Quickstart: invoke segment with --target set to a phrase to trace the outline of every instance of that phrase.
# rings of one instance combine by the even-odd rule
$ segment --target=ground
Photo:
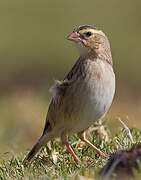
[[[0,177],[2,180],[13,179],[78,179],[82,180],[89,179],[99,179],[99,173],[100,169],[104,166],[107,160],[100,157],[89,147],[81,142],[77,136],[73,135],[70,139],[70,142],[75,152],[80,158],[82,163],[78,164],[75,163],[72,157],[68,152],[65,147],[61,144],[59,139],[56,139],[48,143],[48,145],[43,148],[34,159],[30,164],[25,161],[26,154],[27,156],[28,151],[23,151],[19,153],[13,153],[12,155],[7,152],[1,154],[0,165]],[[104,152],[108,154],[112,154],[118,149],[127,149],[132,146],[132,142],[128,136],[127,132],[124,128],[120,128],[117,134],[113,136],[111,136],[108,128],[102,125],[95,124],[93,128],[92,126],[87,134],[92,143],[94,144]],[[131,129],[131,133],[133,137],[135,143],[139,143],[141,140],[141,131],[138,129]],[[135,176],[137,180],[141,178],[140,171],[135,173]]]

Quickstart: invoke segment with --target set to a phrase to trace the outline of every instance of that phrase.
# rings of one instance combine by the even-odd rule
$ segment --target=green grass
[[[76,135],[73,135],[70,141],[75,152],[81,159],[82,163],[78,164],[75,163],[72,157],[68,152],[65,147],[61,145],[61,144],[58,138],[48,143],[48,146],[43,147],[41,150],[31,163],[26,163],[25,158],[28,152],[22,152],[16,156],[16,154],[9,158],[5,159],[1,157],[0,164],[0,180],[15,179],[81,179],[82,177],[85,179],[91,178],[95,179],[99,179],[98,176],[99,170],[106,164],[107,160],[100,157],[89,147],[81,142]],[[126,149],[131,148],[132,144],[125,131],[122,127],[119,131],[115,136],[109,136],[108,128],[104,133],[106,138],[100,138],[103,133],[98,130],[91,129],[91,134],[89,131],[89,136],[92,143],[94,144],[104,152],[110,154],[114,153],[118,149]],[[137,129],[130,129],[135,143],[141,142],[141,131]],[[140,179],[141,175],[136,171],[136,179]]]

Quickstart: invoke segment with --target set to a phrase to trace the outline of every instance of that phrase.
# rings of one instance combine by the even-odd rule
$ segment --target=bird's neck
[[[108,63],[112,65],[113,65],[112,61],[112,57],[111,52],[109,49],[103,48],[98,48],[100,49],[95,49],[94,52],[95,57],[107,62]]]
[[[82,46],[84,45],[77,43],[75,43],[75,45],[77,48],[80,54],[80,58],[82,59],[86,59],[91,57],[91,59],[99,58],[100,59],[104,61],[108,61],[107,62],[112,65],[112,58],[111,53],[110,46],[106,45],[108,46],[96,46],[94,45],[91,50],[89,47]]]
[[[93,61],[96,59],[101,59],[99,60],[105,61],[111,65],[113,65],[112,60],[111,52],[107,51],[103,49],[104,50],[95,49],[97,50],[93,50],[86,52],[88,53],[82,54],[80,54],[80,58],[81,60],[90,59]]]

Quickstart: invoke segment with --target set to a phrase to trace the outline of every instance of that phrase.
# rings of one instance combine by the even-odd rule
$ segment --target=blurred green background
[[[78,57],[78,52],[69,41],[66,40],[66,36],[75,28],[79,25],[88,24],[97,26],[105,32],[109,38],[111,44],[115,73],[116,71],[117,86],[116,95],[112,106],[107,116],[104,118],[108,120],[109,127],[116,127],[117,122],[116,117],[120,116],[130,127],[137,127],[141,128],[141,55],[141,49],[140,45],[141,39],[141,1],[137,0],[132,1],[130,0],[89,0],[85,1],[79,0],[73,0],[69,1],[63,0],[43,0],[39,1],[35,0],[24,1],[14,0],[1,0],[0,3],[0,123],[0,139],[1,153],[8,151],[18,151],[24,148],[24,150],[30,147],[37,139],[41,135],[49,102],[52,97],[48,90],[55,78],[61,80],[70,69]]]

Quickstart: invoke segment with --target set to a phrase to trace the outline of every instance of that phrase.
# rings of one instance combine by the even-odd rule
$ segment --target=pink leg
[[[79,134],[78,132],[78,137],[84,142],[92,148],[93,148],[94,152],[95,151],[101,156],[105,158],[108,158],[110,156],[106,154],[105,154],[102,152],[97,148],[90,142],[86,139],[85,132],[80,132]]]
[[[72,155],[74,159],[76,162],[80,162],[80,160],[77,155],[76,155],[71,147],[67,141],[65,144],[67,147],[67,148]]]
[[[76,155],[71,147],[68,142],[68,136],[66,132],[67,131],[63,131],[61,135],[61,139],[63,144],[65,144],[67,148],[72,155],[74,159],[76,162],[80,162],[80,160],[77,155]]]

